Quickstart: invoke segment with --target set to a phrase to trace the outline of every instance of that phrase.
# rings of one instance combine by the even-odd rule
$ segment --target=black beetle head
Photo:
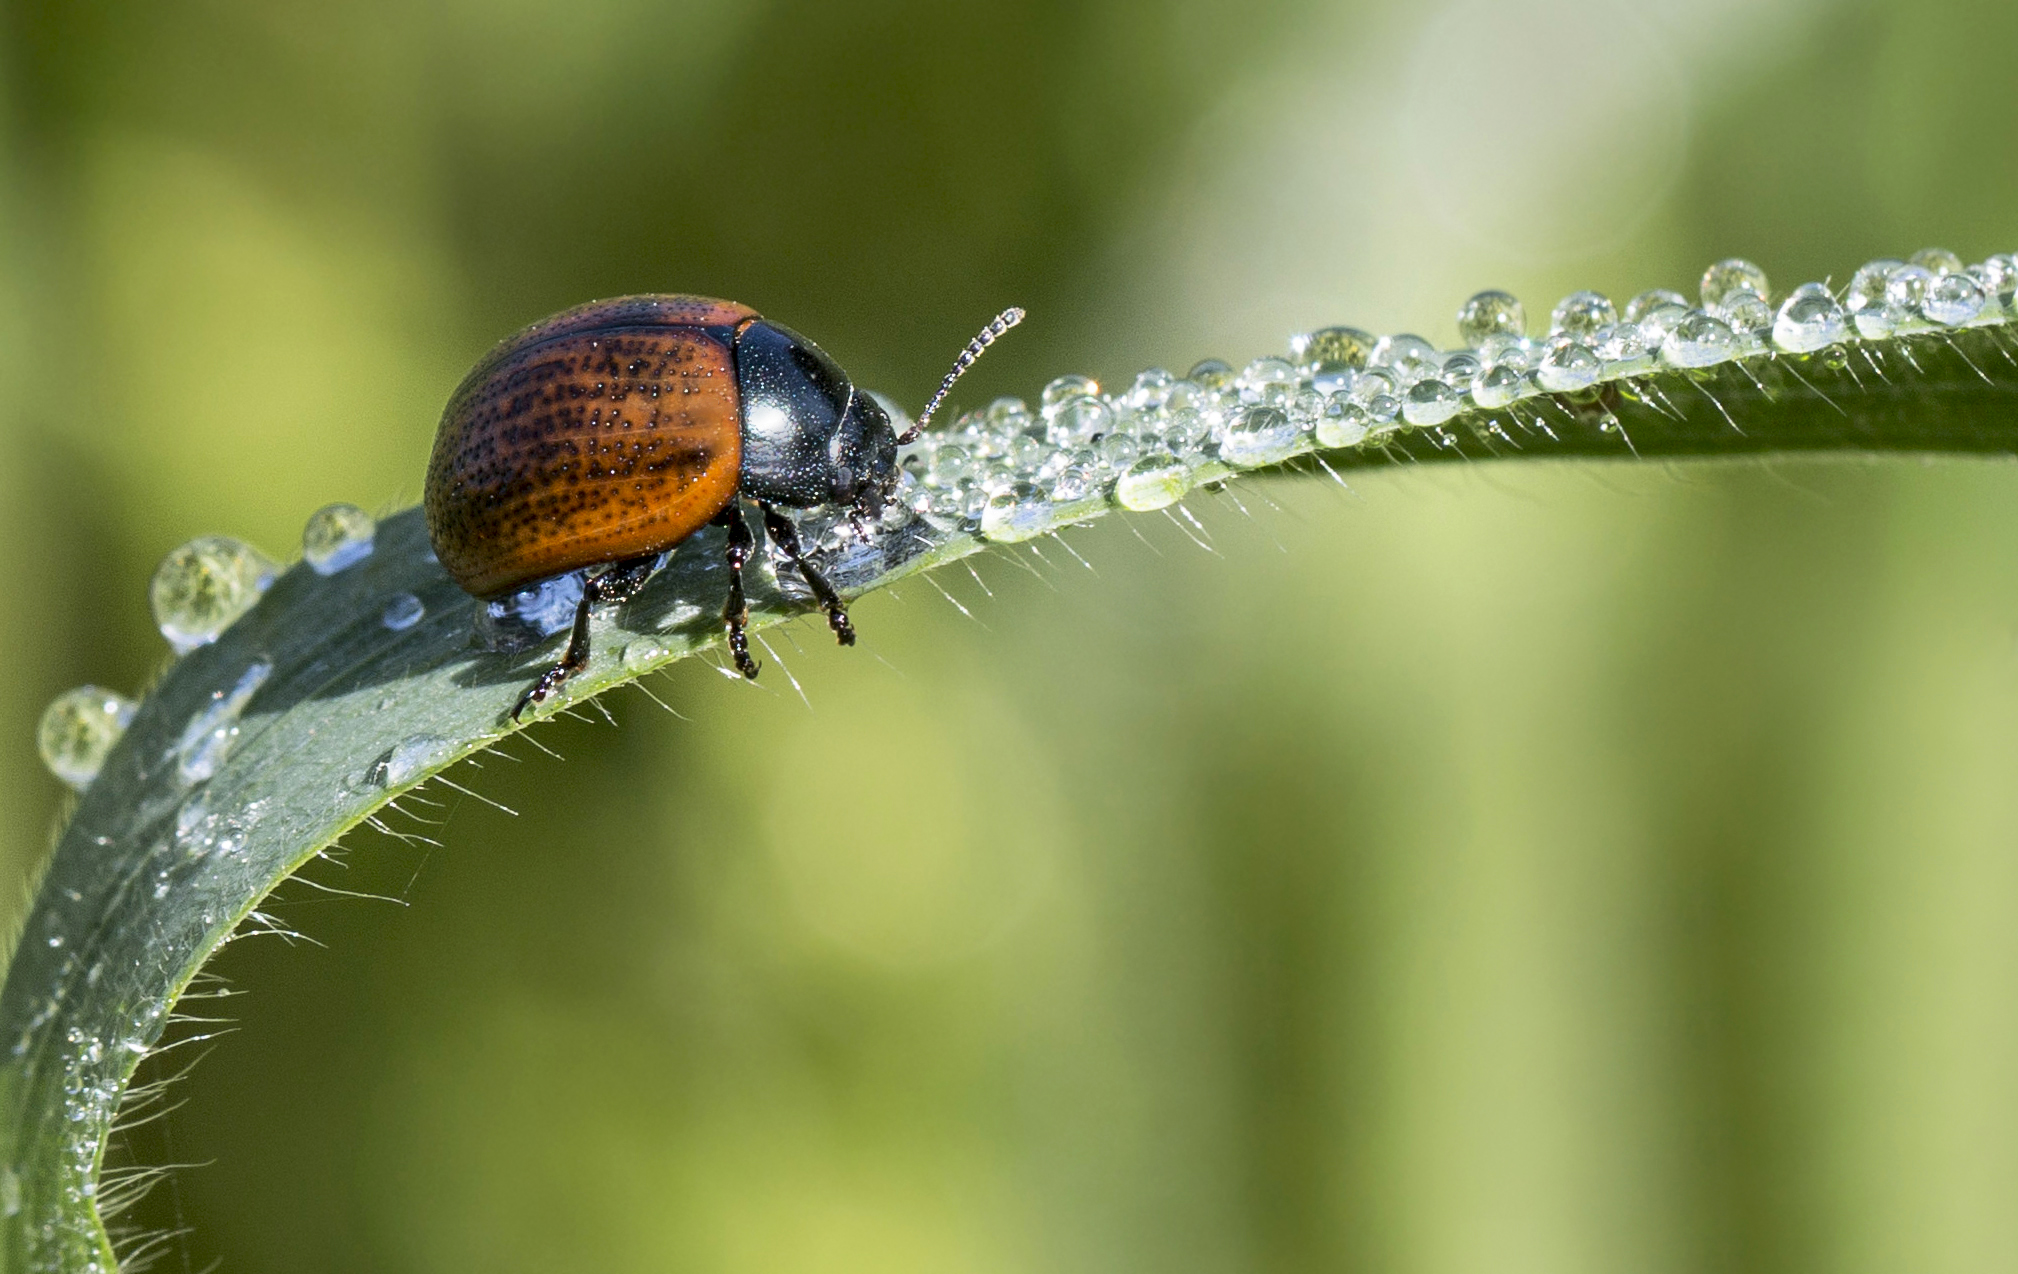
[[[830,447],[835,502],[851,504],[864,517],[877,517],[892,497],[899,480],[896,431],[888,414],[872,395],[856,387]]]

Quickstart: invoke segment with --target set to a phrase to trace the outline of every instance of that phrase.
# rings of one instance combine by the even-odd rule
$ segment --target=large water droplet
[[[1253,407],[1241,413],[1228,428],[1221,442],[1219,455],[1227,465],[1238,468],[1251,468],[1278,462],[1292,455],[1302,438],[1302,431],[1287,413],[1275,407]]]
[[[37,733],[38,750],[45,765],[59,779],[78,791],[86,790],[102,768],[106,757],[129,725],[137,706],[131,699],[94,685],[87,685],[67,691],[51,702],[42,714]]]
[[[1769,287],[1766,273],[1754,263],[1738,258],[1730,258],[1713,264],[1707,268],[1700,282],[1700,295],[1703,308],[1715,316],[1724,317],[1723,310],[1742,293],[1749,293],[1763,302],[1769,299]]]
[[[404,631],[416,625],[425,616],[425,606],[418,597],[411,593],[401,592],[393,596],[386,604],[381,613],[381,624],[392,632]]]
[[[585,587],[586,573],[578,571],[544,580],[505,598],[489,602],[476,612],[474,638],[479,647],[495,653],[520,653],[571,627]]]
[[[1670,365],[1687,368],[1707,367],[1727,360],[1735,351],[1737,339],[1725,323],[1705,313],[1695,312],[1682,319],[1669,331],[1662,344],[1662,356]]]
[[[1051,445],[1059,447],[1081,446],[1115,428],[1113,413],[1104,401],[1096,397],[1079,396],[1062,401],[1051,415],[1047,427],[1047,438]]]
[[[332,575],[370,556],[374,547],[376,522],[368,513],[353,504],[337,503],[326,506],[310,516],[304,527],[302,539],[303,558],[318,575]]]
[[[1307,369],[1334,367],[1357,370],[1366,366],[1376,342],[1369,333],[1351,327],[1329,327],[1294,337],[1291,342],[1292,356],[1298,365]]]
[[[1457,314],[1457,328],[1460,339],[1469,349],[1480,349],[1489,338],[1496,336],[1520,338],[1526,334],[1526,317],[1522,302],[1504,291],[1488,290],[1476,294],[1466,301]]]
[[[278,566],[244,543],[226,536],[196,538],[170,552],[156,570],[150,586],[150,601],[158,627],[178,655],[214,641],[236,619],[254,606],[278,573]]]
[[[1843,309],[1827,291],[1818,285],[1806,284],[1790,295],[1780,308],[1773,325],[1773,341],[1780,349],[1797,353],[1815,352],[1844,341],[1849,335],[1847,319]]]
[[[1932,321],[1950,326],[1965,324],[1977,318],[1985,308],[1986,297],[1976,278],[1966,272],[1953,272],[1938,276],[1927,289],[1921,307],[1922,313]]]
[[[1462,399],[1449,383],[1439,378],[1423,379],[1410,387],[1402,402],[1402,417],[1408,424],[1426,428],[1445,423],[1463,407]]]
[[[1600,330],[1618,322],[1618,314],[1611,300],[1602,294],[1594,291],[1582,291],[1564,297],[1555,307],[1551,315],[1551,333],[1561,333],[1580,340],[1594,335]]]
[[[1551,392],[1567,392],[1587,388],[1596,383],[1602,373],[1602,362],[1593,350],[1575,341],[1557,341],[1551,343],[1535,373],[1537,382],[1542,388]]]
[[[246,705],[273,672],[272,662],[262,659],[250,664],[230,687],[214,690],[207,705],[186,726],[175,748],[179,774],[188,782],[200,782],[210,779],[236,743],[240,732],[240,717]]]
[[[1161,452],[1141,457],[1116,480],[1115,498],[1123,507],[1136,511],[1149,511],[1166,507],[1181,499],[1189,487],[1189,468],[1172,454]]]
[[[1522,376],[1515,368],[1503,364],[1486,368],[1475,377],[1471,389],[1473,399],[1481,408],[1494,409],[1505,407],[1518,397],[1522,388]]]
[[[1016,483],[990,499],[981,516],[981,531],[984,537],[999,542],[1021,542],[1045,533],[1056,525],[1054,512],[1046,492],[1033,483],[1025,481]]]

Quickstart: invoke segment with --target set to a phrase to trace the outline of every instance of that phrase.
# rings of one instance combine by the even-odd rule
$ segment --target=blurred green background
[[[979,623],[918,582],[858,607],[864,647],[837,652],[814,623],[777,644],[812,706],[774,672],[754,691],[691,662],[656,687],[682,718],[620,694],[617,729],[570,723],[459,779],[523,814],[453,801],[432,854],[360,833],[319,879],[405,897],[406,909],[285,888],[280,914],[327,947],[244,942],[222,957],[240,1027],[200,1068],[146,1154],[202,1163],[153,1196],[145,1221],[190,1229],[163,1268],[314,1271],[1391,1271],[1395,1274],[2018,1271],[2018,473],[2007,463],[1494,466],[1257,485],[1195,502],[1216,554],[1154,517],[1073,534],[1096,575],[1054,550],[945,579]],[[1142,366],[1276,352],[1291,331],[1336,320],[1452,341],[1457,302],[1487,285],[1515,290],[1537,319],[1567,290],[1692,286],[1708,260],[1749,255],[1783,287],[1935,243],[1973,258],[2018,247],[2018,11],[1995,0],[1538,0],[1519,2],[788,0],[7,0],[0,149],[0,593],[0,878],[26,880],[61,804],[31,745],[40,705],[83,680],[135,690],[162,662],[144,583],[177,541],[223,531],[285,556],[319,504],[412,502],[443,397],[490,341],[592,295],[675,289],[739,298],[818,338],[858,379],[916,404],[979,321],[1011,301],[1033,316],[962,388],[968,406],[1072,370],[1123,379]]]

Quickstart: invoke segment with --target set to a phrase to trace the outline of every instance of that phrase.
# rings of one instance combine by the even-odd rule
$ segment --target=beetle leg
[[[754,537],[742,513],[739,501],[733,501],[714,521],[727,529],[726,557],[730,575],[728,596],[723,613],[731,652],[737,670],[746,678],[754,680],[758,676],[759,666],[750,655],[746,631],[749,615],[743,582],[743,571],[754,548]]]
[[[591,651],[589,624],[591,608],[602,601],[625,601],[637,592],[656,569],[658,555],[653,554],[619,562],[585,583],[581,600],[578,604],[570,640],[561,660],[551,667],[523,693],[512,711],[512,720],[517,721],[528,706],[542,701],[560,685],[587,665]]]
[[[794,564],[825,611],[830,626],[842,646],[855,645],[856,636],[838,593],[825,578],[805,557],[792,522],[768,504],[759,502],[767,535]]]

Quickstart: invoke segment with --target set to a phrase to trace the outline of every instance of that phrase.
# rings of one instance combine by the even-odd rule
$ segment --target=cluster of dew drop
[[[1470,413],[1481,430],[1500,430],[1494,412],[1517,414],[1522,400],[1584,391],[1665,370],[1699,371],[1740,359],[1790,355],[1842,366],[1853,345],[2018,319],[2018,261],[2005,254],[1967,265],[1951,251],[1931,249],[1866,264],[1839,290],[1807,282],[1776,301],[1763,269],[1735,258],[1706,269],[1695,305],[1679,292],[1650,289],[1619,307],[1597,292],[1576,292],[1553,306],[1546,335],[1531,336],[1523,303],[1503,291],[1481,291],[1456,316],[1462,348],[1442,351],[1420,336],[1331,327],[1295,336],[1286,357],[1260,357],[1238,369],[1216,359],[1197,363],[1183,377],[1152,367],[1116,393],[1083,376],[1061,376],[1044,387],[1036,407],[1004,397],[905,448],[897,497],[874,528],[838,515],[808,517],[802,533],[837,584],[859,587],[891,564],[890,544],[908,535],[913,546],[968,534],[1003,543],[1029,540],[1113,507],[1137,511],[1165,509],[1202,484],[1313,453],[1383,449],[1411,429],[1450,446],[1443,424]],[[272,584],[280,566],[238,540],[210,535],[180,546],[163,559],[149,591],[157,626],[178,655],[213,641]],[[134,713],[133,701],[98,686],[83,686],[56,698],[42,717],[38,745],[51,772],[80,792],[89,785]],[[565,628],[585,578],[577,571],[478,610],[476,641],[489,649],[517,649]],[[362,509],[339,503],[316,512],[303,530],[303,559],[318,574],[333,575],[371,556],[376,523]],[[231,719],[263,678],[257,663],[184,733],[182,768],[193,781],[214,770],[232,742]],[[392,633],[413,627],[426,612],[418,597],[401,592],[386,601],[380,621]],[[798,581],[781,571],[779,583],[790,594]]]
[[[1545,336],[1531,336],[1523,303],[1503,291],[1484,291],[1467,300],[1456,317],[1463,348],[1442,350],[1416,334],[1375,335],[1350,327],[1329,327],[1293,338],[1287,357],[1260,357],[1237,370],[1219,360],[1202,361],[1181,377],[1153,367],[1113,394],[1083,376],[1064,376],[1047,384],[1035,409],[1020,399],[1002,398],[908,448],[900,499],[919,517],[940,528],[1010,543],[1044,534],[1110,505],[1140,511],[1168,507],[1198,485],[1311,453],[1384,448],[1410,429],[1452,446],[1441,425],[1469,412],[1483,430],[1500,428],[1491,413],[1517,412],[1523,399],[1578,392],[1671,369],[1693,372],[1753,357],[1812,356],[1842,367],[1851,346],[1921,332],[2005,322],[2017,316],[2018,262],[2004,254],[1967,266],[1952,252],[1930,248],[1904,260],[1884,259],[1864,265],[1840,292],[1809,282],[1776,301],[1763,269],[1739,258],[1721,261],[1705,270],[1696,304],[1678,292],[1651,289],[1619,308],[1600,292],[1577,292],[1554,306]]]
[[[158,629],[177,657],[214,642],[234,621],[251,609],[282,572],[282,566],[244,542],[225,536],[203,536],[179,546],[165,556],[150,581],[149,600]],[[98,686],[87,685],[64,692],[46,707],[38,728],[38,750],[46,766],[58,779],[79,792],[89,788],[138,708],[132,699]],[[187,725],[176,747],[177,770],[185,781],[197,784],[213,775],[236,741],[241,712],[273,670],[270,662],[256,659],[233,682],[214,691],[209,702]],[[333,504],[314,513],[303,528],[302,560],[318,575],[331,576],[362,562],[373,552],[377,524],[371,515],[351,504]],[[388,602],[381,620],[388,629],[399,632],[418,622],[424,612],[419,599],[402,592]]]

